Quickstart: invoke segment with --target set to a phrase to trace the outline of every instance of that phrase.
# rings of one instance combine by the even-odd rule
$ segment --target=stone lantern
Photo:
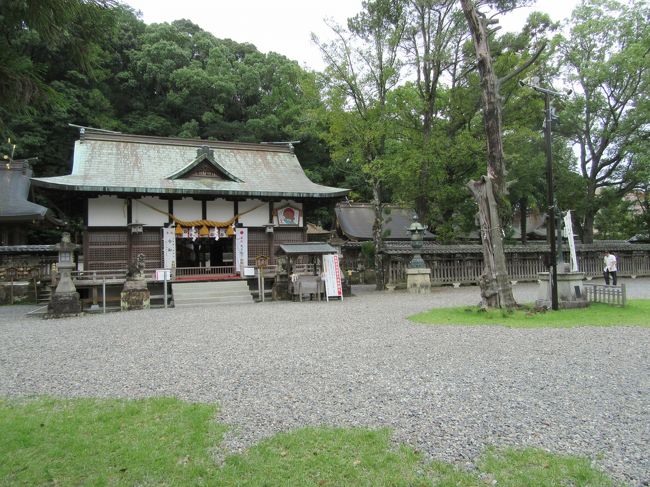
[[[414,254],[406,270],[407,278],[407,290],[411,293],[429,293],[431,290],[431,283],[430,272],[420,254],[422,250],[425,227],[417,221],[417,215],[413,215],[413,221],[408,230],[411,235],[411,244]]]
[[[78,315],[81,311],[81,307],[79,295],[73,282],[71,276],[71,272],[74,268],[74,252],[78,246],[71,242],[69,232],[63,232],[61,241],[56,247],[58,254],[58,262],[57,267],[60,275],[58,284],[50,302],[48,306],[48,311],[45,318],[53,318]]]

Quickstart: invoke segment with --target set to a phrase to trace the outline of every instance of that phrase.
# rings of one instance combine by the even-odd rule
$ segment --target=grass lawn
[[[215,405],[191,404],[173,399],[159,398],[133,401],[84,399],[59,400],[45,399],[0,399],[0,485],[109,485],[310,486],[513,486],[610,486],[616,483],[592,467],[588,459],[555,455],[533,449],[489,449],[477,460],[478,472],[467,472],[442,462],[424,462],[420,454],[410,448],[391,444],[389,430],[307,428],[275,436],[258,444],[245,453],[227,457],[222,467],[216,464],[210,452],[218,448],[225,426],[214,422]]]
[[[537,311],[531,307],[526,307],[510,312],[502,310],[481,311],[477,306],[472,306],[449,308],[436,308],[408,317],[413,321],[418,323],[438,325],[497,325],[515,328],[533,328],[548,327],[567,328],[579,326],[633,326],[650,327],[650,300],[630,300],[624,308],[595,303],[587,308],[552,311]]]

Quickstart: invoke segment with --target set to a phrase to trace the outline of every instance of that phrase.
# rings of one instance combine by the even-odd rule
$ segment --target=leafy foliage
[[[486,142],[481,123],[479,76],[457,0],[376,0],[363,2],[361,11],[344,26],[331,25],[333,40],[317,40],[328,66],[324,73],[310,72],[278,53],[260,53],[253,45],[220,39],[187,20],[145,25],[132,9],[111,0],[5,0],[0,17],[0,135],[18,142],[15,157],[37,157],[36,176],[69,174],[75,124],[131,133],[241,141],[300,141],[295,151],[310,178],[318,183],[350,188],[353,200],[397,203],[417,208],[420,218],[443,241],[461,240],[475,227],[475,204],[469,197],[466,182],[482,174]],[[496,74],[503,78],[531,58],[544,41],[550,45],[523,76],[539,76],[549,85],[571,84],[576,95],[555,104],[560,124],[554,128],[554,156],[558,205],[577,214],[576,228],[587,242],[599,229],[602,237],[650,234],[648,115],[650,109],[648,66],[650,12],[642,1],[628,5],[611,0],[586,0],[577,8],[562,37],[547,15],[533,12],[521,32],[489,35]],[[503,81],[503,139],[509,192],[499,202],[507,225],[515,213],[544,212],[544,155],[541,125],[543,100],[531,90],[517,86],[517,77]],[[494,15],[526,2],[478,2]],[[47,202],[75,217],[74,201]],[[328,209],[314,208],[314,217],[327,222]]]

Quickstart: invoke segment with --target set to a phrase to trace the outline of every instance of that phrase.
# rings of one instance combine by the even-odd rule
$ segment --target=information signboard
[[[327,297],[339,297],[343,299],[342,285],[341,278],[341,273],[339,265],[339,256],[336,254],[323,255],[323,277],[325,284]]]

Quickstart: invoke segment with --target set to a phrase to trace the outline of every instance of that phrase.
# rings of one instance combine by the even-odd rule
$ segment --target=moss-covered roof
[[[338,198],[346,195],[349,190],[315,184],[307,178],[290,144],[258,144],[130,135],[85,129],[76,145],[72,173],[66,176],[33,179],[34,184],[54,189],[113,194],[125,193],[229,196],[283,198]]]

